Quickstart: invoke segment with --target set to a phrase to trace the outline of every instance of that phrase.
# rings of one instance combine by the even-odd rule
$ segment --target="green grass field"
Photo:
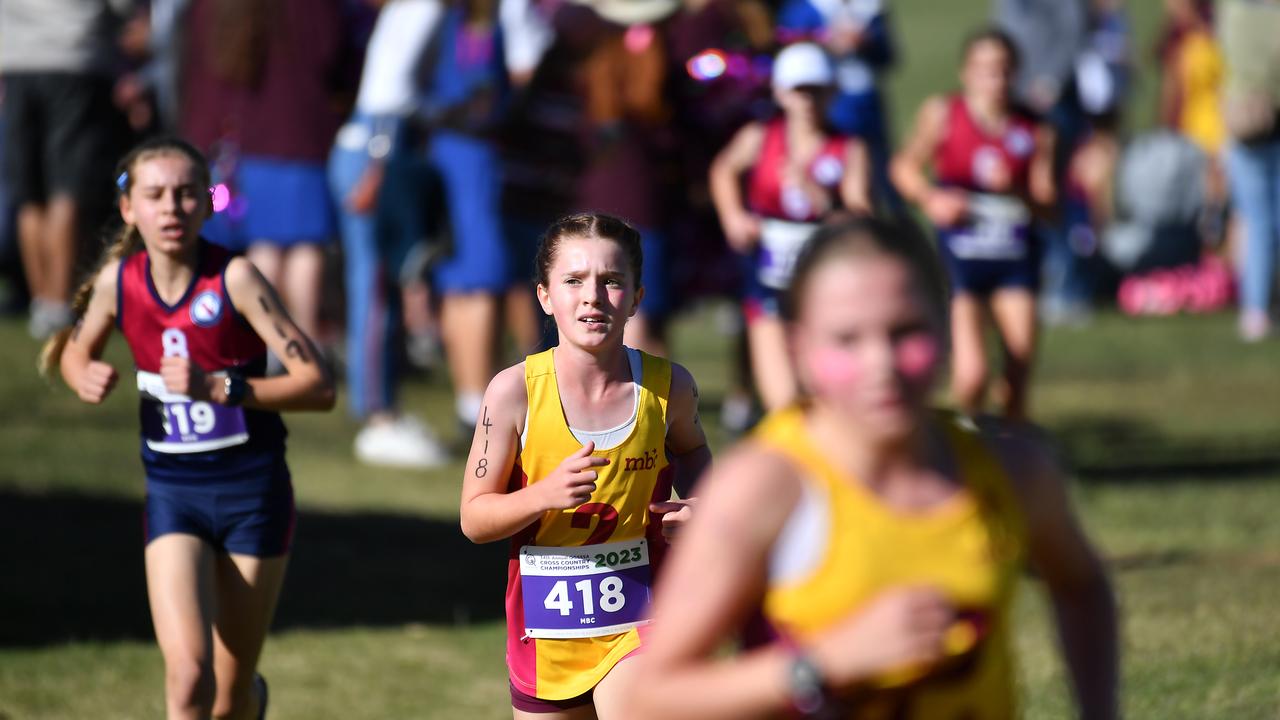
[[[1088,329],[1050,331],[1034,404],[1075,467],[1075,498],[1114,575],[1124,614],[1124,702],[1129,718],[1280,718],[1280,522],[1280,417],[1280,345],[1240,346],[1228,315],[1141,322],[1106,314]],[[426,474],[365,468],[351,460],[352,423],[338,414],[292,417],[290,454],[301,511],[295,556],[262,667],[272,680],[273,718],[363,717],[508,717],[502,655],[503,547],[471,547],[456,529],[456,502],[461,466]],[[15,320],[0,325],[0,531],[4,589],[0,594],[0,718],[153,718],[161,715],[162,663],[152,642],[143,587],[140,539],[141,492],[133,395],[125,388],[100,409],[84,407],[62,387],[48,388],[31,372],[36,346]],[[1029,717],[1068,717],[1069,700],[1037,587],[1029,580],[1019,606],[1018,642]],[[678,326],[678,353],[704,385],[704,400],[712,416],[723,388],[724,343],[709,312],[701,312]],[[445,424],[450,396],[442,382],[416,381],[408,389],[408,405]],[[108,356],[127,368],[123,344],[115,341]]]
[[[1074,497],[1115,578],[1123,613],[1124,709],[1133,718],[1280,718],[1280,343],[1240,346],[1229,315],[1138,321],[1103,314],[1090,328],[1048,332],[1034,400],[1037,416],[1056,434],[1074,468]],[[340,411],[325,416],[291,416],[290,456],[301,513],[294,559],[261,667],[272,683],[272,718],[508,718],[502,644],[503,546],[471,546],[456,528],[461,465],[426,474],[372,469],[355,464],[350,451],[355,425]],[[137,457],[135,400],[127,380],[103,408],[86,408],[61,386],[49,387],[34,375],[36,348],[17,319],[0,323],[0,718],[146,718],[162,716],[162,664],[151,635],[142,574],[140,465]],[[950,86],[960,40],[989,4],[980,0],[947,2],[895,1],[905,61],[890,88],[899,128],[924,94]],[[1018,641],[1028,717],[1068,717],[1070,705],[1039,590],[1028,580],[1020,603]],[[710,310],[683,319],[676,329],[675,354],[700,378],[707,416],[714,417],[724,386],[727,351]],[[451,401],[444,381],[416,379],[406,389],[405,406],[448,428]],[[1133,3],[1141,51],[1151,46],[1159,2]],[[1153,86],[1150,78],[1140,85],[1134,116],[1149,120]],[[118,338],[107,353],[123,372],[130,364]],[[723,450],[727,440],[717,433],[712,446]]]

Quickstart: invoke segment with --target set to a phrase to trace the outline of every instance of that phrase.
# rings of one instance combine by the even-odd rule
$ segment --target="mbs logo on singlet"
[[[629,471],[650,470],[655,468],[658,454],[658,449],[653,449],[645,451],[641,457],[630,457],[624,458],[624,463],[623,472]]]

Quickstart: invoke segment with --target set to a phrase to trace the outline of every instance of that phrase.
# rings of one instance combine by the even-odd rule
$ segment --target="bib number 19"
[[[193,403],[166,403],[158,406],[164,430],[166,435],[173,435],[175,423],[178,433],[184,436],[194,432],[198,434],[206,434],[213,430],[217,419],[212,408],[207,402],[195,402]]]
[[[606,576],[598,583],[598,603],[600,610],[614,614],[624,608],[626,599],[623,593],[623,581],[615,576]],[[574,610],[574,602],[570,595],[568,581],[562,580],[554,584],[542,604],[548,610],[556,611],[562,616],[569,616]],[[583,616],[595,616],[597,597],[591,577],[576,582],[573,586],[581,596]]]

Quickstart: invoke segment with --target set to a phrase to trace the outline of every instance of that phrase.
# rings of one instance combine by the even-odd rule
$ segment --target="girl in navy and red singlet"
[[[731,247],[750,261],[744,277],[748,344],[756,389],[766,410],[777,410],[795,400],[798,386],[786,349],[778,307],[779,294],[788,287],[795,257],[821,221],[838,210],[869,212],[869,168],[864,142],[827,131],[822,109],[834,83],[834,73],[824,49],[812,43],[797,43],[782,50],[774,62],[772,80],[774,96],[782,112],[771,121],[747,123],[717,156],[710,170],[710,189],[725,236]],[[740,186],[743,174],[747,175],[745,199]]]
[[[56,335],[46,346],[41,365],[47,373],[57,364],[66,383],[86,402],[99,405],[117,384],[117,370],[100,358],[114,326],[123,335],[133,355],[140,399],[141,451],[146,477],[145,558],[148,593],[155,631],[166,665],[167,717],[263,717],[266,705],[266,682],[254,672],[284,576],[295,519],[291,477],[285,461],[285,429],[278,410],[327,410],[334,404],[334,384],[313,345],[288,316],[270,285],[249,262],[201,239],[199,230],[210,214],[209,169],[201,154],[184,141],[162,138],[144,142],[124,158],[119,169],[120,211],[126,225],[98,271],[79,289],[74,306],[80,318],[72,330]],[[263,378],[268,349],[282,359],[286,374]]]
[[[929,98],[921,108],[913,134],[893,162],[892,177],[902,195],[918,204],[935,227],[952,286],[951,323],[953,349],[952,389],[961,410],[971,414],[982,409],[987,380],[983,335],[984,317],[990,311],[1004,347],[1004,411],[1012,419],[1026,416],[1026,390],[1036,342],[1036,294],[1039,272],[1039,253],[1032,231],[1032,206],[1050,206],[1054,197],[1052,166],[1053,139],[1049,130],[1012,105],[1009,87],[1018,62],[1013,42],[999,30],[982,30],[966,43],[960,77],[963,90],[950,96]],[[933,180],[924,172],[932,165]]]

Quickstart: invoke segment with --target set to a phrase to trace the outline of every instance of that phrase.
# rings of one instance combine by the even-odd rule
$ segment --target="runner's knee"
[[[215,681],[213,669],[209,663],[190,657],[166,658],[165,664],[166,680],[166,690],[170,705],[184,708],[209,707],[214,699]]]

